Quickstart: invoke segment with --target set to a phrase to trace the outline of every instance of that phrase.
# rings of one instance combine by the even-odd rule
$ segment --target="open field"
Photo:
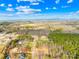
[[[79,21],[28,21],[26,22],[1,22],[0,25],[0,59],[10,59],[8,58],[13,59],[79,59]]]

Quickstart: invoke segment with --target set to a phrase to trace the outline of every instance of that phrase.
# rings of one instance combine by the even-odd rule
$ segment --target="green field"
[[[68,58],[71,59],[79,59],[79,34],[74,34],[68,33],[64,33],[58,32],[60,33],[53,32],[49,34],[49,40],[54,43],[54,44],[59,45],[63,47],[63,52],[68,55]]]

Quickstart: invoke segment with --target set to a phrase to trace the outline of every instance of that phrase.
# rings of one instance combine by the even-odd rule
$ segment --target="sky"
[[[0,20],[9,20],[24,19],[79,19],[79,0],[0,0]]]

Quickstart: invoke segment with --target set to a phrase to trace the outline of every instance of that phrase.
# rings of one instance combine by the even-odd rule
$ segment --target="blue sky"
[[[4,20],[8,19],[6,20],[11,19],[79,19],[78,15],[79,17],[79,0],[0,0],[0,20]]]

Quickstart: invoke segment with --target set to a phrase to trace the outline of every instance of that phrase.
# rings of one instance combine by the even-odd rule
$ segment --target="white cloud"
[[[62,6],[62,8],[66,8],[71,6]]]
[[[29,6],[20,6],[16,7],[17,10],[27,8],[31,7]]]
[[[6,4],[0,4],[1,7],[2,5],[2,7]]]
[[[78,13],[79,15],[79,10],[75,13]]]
[[[68,0],[67,3],[72,3],[74,1],[72,0]]]
[[[21,2],[18,0],[17,0],[17,2]]]
[[[14,9],[12,8],[8,8],[5,10],[10,11],[14,11]]]
[[[75,12],[72,13],[75,15],[79,14],[79,10]]]
[[[22,15],[26,14],[32,14],[34,12],[26,12],[28,11],[22,12],[19,11],[15,13],[18,15],[24,14]]]
[[[18,11],[25,12],[40,12],[42,10],[38,9],[22,9]]]
[[[58,8],[54,7],[53,7],[54,10]]]
[[[55,2],[57,5],[60,1],[61,0],[56,0]]]
[[[39,5],[39,3],[34,3],[34,2],[29,5]]]
[[[7,14],[4,16],[13,16],[13,14]]]
[[[18,6],[20,7],[16,7],[17,12],[18,10],[17,14],[23,14],[21,13],[27,14],[36,13],[37,12],[41,12],[41,9],[33,9],[28,6],[29,7],[25,6]]]
[[[36,1],[44,2],[41,0],[17,0],[17,2],[24,1],[34,2],[38,2]]]
[[[70,15],[78,15],[79,14],[79,10],[75,12],[70,12]]]
[[[8,4],[9,7],[13,6],[11,5],[13,4]]]
[[[13,16],[15,14],[5,13],[0,13],[0,16],[5,16],[3,17],[9,16]]]
[[[50,8],[46,7],[45,9],[48,10]]]

